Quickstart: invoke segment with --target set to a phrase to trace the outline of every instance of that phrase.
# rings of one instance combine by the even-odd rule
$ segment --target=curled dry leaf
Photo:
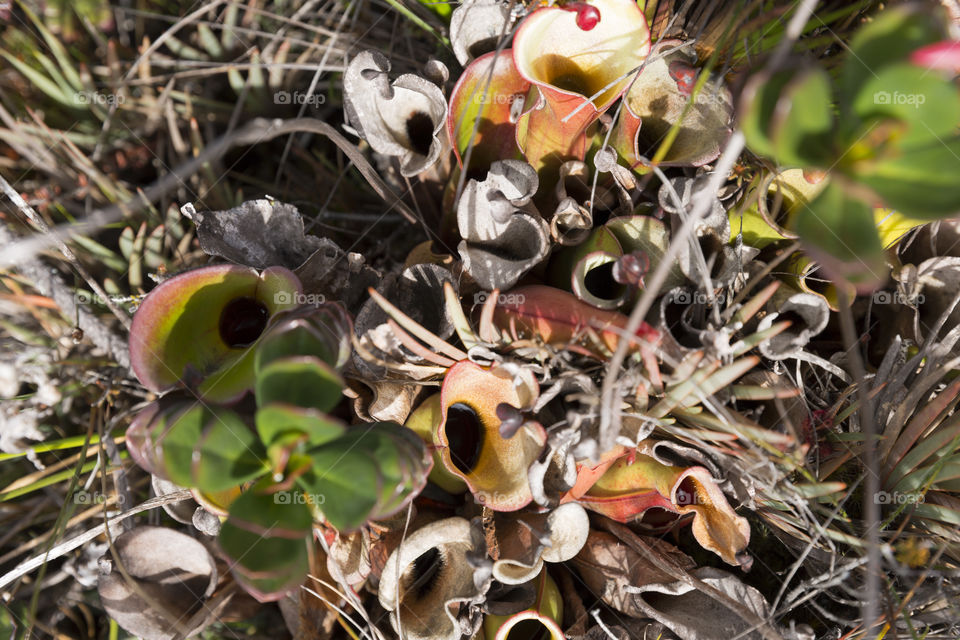
[[[465,67],[474,59],[482,55],[495,50],[501,37],[508,37],[511,18],[510,3],[499,0],[467,0],[454,9],[450,19],[450,38],[456,58]]]
[[[548,226],[529,202],[538,189],[537,175],[531,166],[521,161],[506,160],[495,162],[483,182],[470,179],[457,206],[457,219],[460,235],[463,239],[458,247],[466,271],[484,290],[509,289],[527,272],[546,258],[550,247]]]
[[[474,569],[467,557],[486,550],[476,548],[477,537],[470,529],[474,526],[466,519],[455,517],[433,522],[410,533],[400,546],[391,553],[382,572],[378,593],[380,604],[391,613],[391,622],[395,630],[414,640],[457,640],[462,634],[455,612],[458,604],[481,600],[486,590],[474,582]]]
[[[760,343],[759,350],[764,356],[773,360],[782,360],[793,356],[801,350],[816,336],[825,329],[829,320],[829,308],[824,298],[808,293],[793,293],[782,287],[771,299],[771,311],[758,324],[757,331],[767,330],[777,321],[790,320],[792,324],[788,329]]]
[[[344,104],[347,120],[377,153],[399,158],[401,175],[410,177],[430,168],[438,159],[446,143],[438,136],[446,120],[447,107],[443,92],[433,83],[421,77],[410,74],[401,75],[391,83],[388,76],[390,62],[378,51],[367,50],[360,53],[350,61],[343,78]]]
[[[649,583],[673,583],[673,578],[651,559],[639,553],[608,532],[591,530],[584,547],[572,562],[588,588],[610,606],[628,615],[641,618],[646,617],[636,604],[635,599],[628,589],[642,586]],[[691,558],[660,538],[640,536],[653,551],[682,569],[691,569],[696,565]]]
[[[746,620],[739,614],[687,582],[668,580],[661,582],[629,587],[625,590],[632,596],[634,605],[642,617],[649,617],[663,624],[680,637],[691,640],[712,640],[716,638],[738,637],[747,640],[761,640],[766,636],[757,629],[753,620]],[[719,590],[762,619],[770,617],[770,608],[762,594],[756,589],[743,583],[737,576],[711,567],[702,567],[690,571],[690,575]]]
[[[579,245],[589,237],[593,224],[593,219],[590,206],[585,206],[585,199],[589,199],[591,191],[589,169],[587,164],[579,160],[571,160],[559,165],[559,179],[556,186],[557,207],[550,220],[550,233],[553,240],[562,245]]]
[[[923,300],[918,309],[922,326],[935,327],[938,320],[956,301],[956,296],[960,282],[960,257],[944,256],[929,259],[920,264],[917,269],[917,279],[920,286],[919,292],[923,295]],[[956,305],[948,318],[946,326],[955,326],[960,316],[960,305]]]
[[[729,244],[731,235],[730,220],[718,193],[709,195],[704,193],[712,174],[704,173],[694,178],[676,178],[668,184],[662,185],[658,195],[661,207],[671,213],[674,228],[680,228],[694,202],[703,197],[711,197],[711,207],[707,214],[696,226],[696,246],[689,242],[682,245],[677,259],[680,269],[689,280],[700,286],[708,278],[714,287],[728,285],[741,274],[744,265],[760,252],[750,245],[735,247]]]
[[[437,428],[435,439],[444,467],[454,475],[464,480],[477,501],[495,511],[516,511],[530,503],[532,495],[527,476],[528,468],[538,457],[546,442],[546,435],[542,425],[533,421],[525,421],[516,433],[506,439],[501,433],[497,408],[501,403],[526,411],[531,407],[538,393],[538,385],[534,376],[526,369],[518,369],[515,373],[503,366],[486,369],[466,360],[451,366],[444,379],[441,391],[441,421]]]
[[[198,507],[197,503],[193,500],[182,500],[177,502],[163,504],[162,507],[169,516],[178,522],[185,524],[192,524],[194,513]],[[185,489],[155,474],[151,474],[151,486],[156,496],[158,497],[169,494],[176,493]]]
[[[543,571],[543,562],[564,562],[575,556],[583,546],[589,532],[589,519],[583,507],[575,503],[567,503],[545,513],[504,514],[496,518],[496,529],[500,556],[493,566],[493,577],[503,584],[522,584],[532,579]]]
[[[186,535],[167,528],[142,526],[121,534],[114,542],[118,561],[136,585],[137,590],[130,586],[109,555],[101,559],[101,566],[110,568],[100,576],[98,587],[101,601],[108,614],[126,631],[145,640],[165,640],[176,637],[187,637],[201,630],[182,628],[192,613],[203,607],[203,600],[211,595],[216,587],[218,576],[214,558],[201,543]],[[146,601],[138,591],[148,596]]]
[[[538,459],[529,468],[528,477],[534,501],[542,507],[555,507],[559,502],[561,497],[575,485],[577,475],[576,464],[572,449],[579,442],[580,436],[577,428],[550,433],[547,446]]]
[[[363,412],[373,421],[391,421],[403,424],[410,414],[415,400],[420,391],[417,385],[413,385],[405,382],[394,382],[383,380],[370,383],[373,391],[373,400],[365,407],[355,405],[359,411]]]
[[[941,220],[928,223],[898,245],[897,250],[901,263],[918,265],[931,258],[943,256],[960,256],[960,220]]]
[[[368,299],[367,289],[376,285],[382,280],[382,275],[376,270],[367,265],[363,256],[357,253],[344,252],[336,243],[329,239],[321,238],[316,250],[301,264],[294,270],[303,285],[304,294],[319,300],[340,301],[350,312],[357,313],[361,304]]]
[[[722,193],[707,194],[707,189],[713,174],[709,173],[702,173],[694,178],[678,177],[671,180],[669,184],[662,184],[658,192],[658,202],[665,211],[675,216],[689,212],[697,201],[702,198],[707,197],[711,199],[710,208],[706,215],[697,222],[696,230],[699,235],[712,230],[720,238],[727,238],[730,233],[730,223],[721,197]]]
[[[371,571],[370,549],[371,545],[369,530],[364,529],[348,534],[337,533],[335,539],[330,545],[330,553],[327,559],[328,571],[332,573],[339,571],[347,583],[354,588],[359,588],[367,578]]]
[[[770,616],[769,606],[759,591],[745,584],[732,574],[710,567],[696,568],[692,559],[662,540],[626,532],[633,538],[626,541],[606,531],[592,531],[583,550],[573,561],[588,588],[614,609],[634,618],[655,620],[683,639],[710,640],[722,637],[742,637],[754,640],[771,637],[769,628],[759,632],[756,625]],[[711,587],[720,593],[712,593],[700,589]],[[799,638],[807,636],[784,634],[784,637]],[[646,549],[641,554],[638,544]]]

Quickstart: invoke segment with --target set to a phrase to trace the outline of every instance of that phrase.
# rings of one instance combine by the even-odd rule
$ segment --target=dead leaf
[[[100,559],[101,569],[106,571],[100,576],[98,587],[101,602],[109,615],[126,631],[145,640],[165,640],[175,637],[181,630],[186,638],[201,629],[178,630],[177,623],[184,624],[203,604],[203,600],[212,594],[217,584],[218,575],[214,559],[204,545],[191,537],[168,528],[147,526],[141,526],[121,534],[114,542],[117,559],[141,592],[147,596],[148,601],[129,585],[109,554]],[[156,609],[153,605],[161,606],[163,611]]]
[[[194,222],[201,248],[209,255],[218,256],[235,263],[261,269],[273,266],[284,266],[294,270],[323,245],[323,241],[318,237],[305,234],[303,219],[295,206],[267,199],[246,201],[237,207],[223,211],[197,211],[192,204],[186,204],[181,209],[182,214]]]

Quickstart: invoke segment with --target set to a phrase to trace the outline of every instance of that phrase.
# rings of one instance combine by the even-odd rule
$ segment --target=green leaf
[[[298,356],[273,361],[261,369],[256,379],[255,390],[257,403],[260,408],[275,402],[298,405],[302,407],[328,411],[340,401],[343,384],[342,379],[329,365],[318,358],[310,356]]]
[[[960,120],[960,93],[954,85],[939,74],[910,64],[903,63],[888,66],[866,80],[853,102],[852,111],[865,122],[880,117],[892,118],[901,121],[906,125],[906,129],[895,142],[902,147],[930,141],[942,137],[950,137]]]
[[[811,166],[826,166],[830,164],[833,122],[830,80],[825,71],[817,67],[800,73],[785,86],[778,100],[769,127],[773,145],[774,156],[781,165]]]
[[[192,482],[192,462],[195,443],[200,439],[206,419],[207,409],[199,404],[194,404],[178,414],[161,414],[151,426],[149,438],[153,443],[158,443],[162,454],[163,470],[168,480],[181,486],[190,486]]]
[[[850,198],[836,180],[832,180],[820,194],[793,216],[790,224],[813,256],[832,277],[847,281],[863,290],[877,286],[885,280],[887,271],[884,254],[875,225],[872,208],[862,201]]]
[[[343,440],[368,453],[376,461],[381,479],[381,496],[371,518],[382,518],[390,516],[398,511],[424,487],[432,465],[431,458],[423,441],[412,431],[392,422],[383,422],[356,428],[347,433]]]
[[[253,479],[267,471],[264,454],[255,434],[242,420],[237,414],[229,410],[219,408],[214,412],[207,410],[205,416],[206,422],[201,436],[195,445],[198,456],[194,456],[191,485],[205,492],[215,492],[224,491]]]
[[[365,523],[380,499],[382,483],[376,461],[361,447],[345,438],[316,449],[311,453],[313,467],[298,479],[298,484],[319,504],[327,521],[339,531],[351,531],[357,529]]]
[[[885,67],[903,62],[913,50],[946,38],[942,26],[932,11],[918,7],[896,7],[877,13],[872,21],[857,31],[852,39],[840,72],[839,88],[842,108],[846,111],[861,92],[863,85],[882,72]]]
[[[187,487],[196,487],[206,492],[224,491],[257,477],[266,470],[263,461],[262,450],[254,434],[236,413],[220,406],[214,410],[197,403],[183,408],[159,413],[150,426],[149,441],[156,444],[148,447],[162,450],[162,472],[173,483]]]
[[[313,520],[305,501],[295,499],[292,492],[271,492],[271,483],[265,479],[247,490],[234,501],[219,534],[219,544],[226,555],[235,562],[232,572],[250,593],[262,601],[275,600],[304,580],[308,571],[311,553]]]
[[[751,150],[760,155],[774,157],[776,153],[775,145],[772,136],[772,124],[781,94],[795,75],[795,70],[780,71],[772,75],[760,74],[751,78],[744,93],[748,97],[742,113],[740,125],[745,136],[747,144]]]
[[[322,445],[343,435],[345,428],[343,424],[323,413],[315,410],[278,403],[273,403],[258,409],[255,415],[255,423],[260,438],[264,444],[270,445],[280,437],[294,433],[307,435],[306,444],[312,446]]]
[[[276,326],[268,330],[257,345],[256,352],[256,368],[258,372],[268,364],[280,358],[305,355],[316,357],[335,368],[341,364],[343,351],[349,351],[349,327],[338,322],[343,322],[337,314],[324,308],[312,309],[304,317],[280,317]]]
[[[880,162],[854,167],[856,179],[866,185],[880,197],[885,205],[899,211],[909,217],[924,219],[949,217],[960,212],[960,183],[956,178],[960,173],[960,137],[956,136],[951,138],[934,140],[925,145],[902,150],[899,155]]]
[[[423,5],[435,13],[440,17],[448,21],[453,11],[451,3],[444,0],[417,0]]]
[[[948,506],[927,503],[914,506],[911,515],[914,517],[918,517],[937,521],[951,525],[955,527],[960,527],[960,511],[959,511]]]

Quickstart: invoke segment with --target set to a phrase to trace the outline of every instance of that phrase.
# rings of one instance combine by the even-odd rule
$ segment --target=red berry
[[[576,23],[581,29],[587,31],[592,30],[600,22],[600,14],[598,9],[593,6],[584,4],[578,9]]]
[[[600,12],[596,7],[582,2],[570,2],[561,7],[564,10],[576,12],[576,23],[579,28],[585,31],[592,30],[600,21]]]

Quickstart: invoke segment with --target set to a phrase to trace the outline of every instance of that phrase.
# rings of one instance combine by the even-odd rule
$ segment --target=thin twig
[[[868,564],[862,606],[862,623],[868,632],[879,623],[877,619],[879,604],[881,559],[879,531],[880,525],[880,506],[876,499],[880,488],[879,466],[877,452],[877,431],[872,399],[868,386],[865,382],[866,373],[854,327],[854,323],[847,292],[838,287],[841,331],[858,390],[860,426],[864,436],[862,460],[866,471],[866,478],[864,484],[863,511],[866,528]]]
[[[62,556],[105,533],[108,527],[117,524],[130,517],[157,507],[189,499],[193,496],[189,491],[183,490],[150,499],[139,505],[110,518],[107,523],[99,525],[60,544],[53,548],[49,552],[41,554],[23,562],[0,578],[0,589],[4,588],[17,579],[46,563],[56,559]]]

